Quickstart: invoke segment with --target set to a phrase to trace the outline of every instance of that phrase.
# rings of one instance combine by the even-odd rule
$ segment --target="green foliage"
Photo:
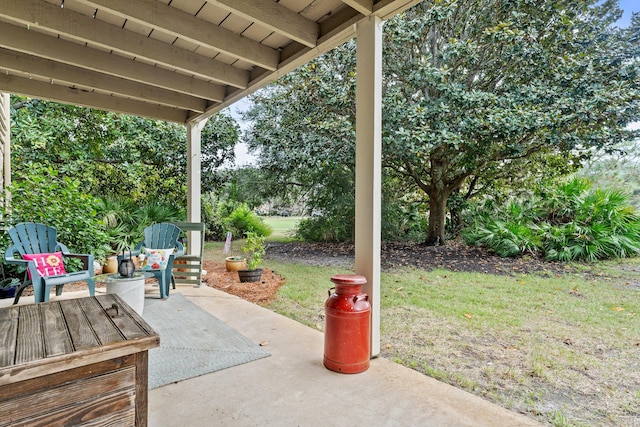
[[[3,278],[0,282],[0,289],[9,289],[17,286],[21,283],[19,279],[14,277],[15,278]]]
[[[453,194],[464,201],[486,194],[494,195],[574,172],[592,154],[590,148],[606,147],[635,138],[640,132],[627,130],[626,125],[640,119],[640,64],[637,60],[639,18],[624,30],[614,25],[621,12],[614,1],[550,2],[484,0],[471,2],[449,1],[424,1],[385,23],[383,102],[383,165],[386,173],[401,182],[407,191],[395,195],[398,204],[407,192],[419,191],[430,204],[430,216],[425,241],[432,244],[445,241],[446,202]],[[326,200],[341,200],[341,193],[352,194],[355,136],[355,43],[348,42],[286,76],[253,97],[255,103],[248,116],[254,123],[247,140],[252,149],[260,152],[259,165],[267,172],[272,194],[297,196],[309,203],[310,211],[327,208]],[[337,223],[343,206],[333,212],[339,216],[326,222]],[[452,222],[449,230],[456,232],[462,225]],[[463,205],[456,202],[449,208]]]
[[[514,220],[506,222],[495,219],[487,219],[486,223],[482,224],[478,224],[475,228],[464,231],[463,234],[468,243],[485,246],[489,247],[499,255],[503,257],[508,257],[521,255],[527,253],[535,252],[539,246],[535,243],[539,240],[534,231],[533,226],[520,223]]]
[[[213,193],[202,194],[201,201],[201,219],[205,224],[205,239],[208,241],[220,241],[225,239],[226,235],[226,231],[224,225],[224,220],[219,211],[217,199]]]
[[[419,193],[406,188],[399,179],[393,180],[389,177],[384,178],[382,190],[382,208],[381,237],[383,241],[423,241],[425,237],[427,228],[427,224],[425,212],[428,207],[420,197]]]
[[[139,205],[132,201],[107,197],[99,200],[97,207],[98,214],[102,219],[109,239],[110,253],[119,253],[126,249],[131,249],[138,243],[144,239],[144,228],[156,223],[178,221],[184,221],[186,217],[185,211],[169,204],[157,202],[143,205]]]
[[[36,220],[56,227],[71,249],[88,251],[101,260],[107,253],[120,252],[143,239],[143,228],[156,222],[184,220],[186,199],[186,130],[181,125],[20,97],[12,96],[12,172],[15,185],[13,201],[15,219]],[[208,121],[202,132],[202,188],[206,192],[222,186],[222,177],[219,168],[234,159],[234,146],[238,139],[239,125],[227,114],[217,114]]]
[[[353,217],[349,217],[346,211],[344,217],[333,215],[326,215],[319,217],[304,218],[300,220],[295,229],[295,235],[304,241],[313,242],[328,242],[353,241],[354,230]]]
[[[268,225],[245,204],[229,199],[223,199],[217,196],[213,192],[203,196],[202,209],[202,220],[206,223],[207,229],[207,240],[225,240],[227,232],[231,232],[234,238],[242,238],[248,232],[254,232],[261,236],[269,236],[272,231]]]
[[[87,191],[95,196],[134,200],[141,204],[160,202],[184,205],[186,201],[186,176],[187,172],[186,129],[183,125],[55,103],[12,96],[13,108],[11,112],[12,128],[12,171],[15,177],[21,177],[33,162],[44,163],[64,174],[85,183]],[[217,114],[209,119],[202,132],[202,187],[204,192],[213,191],[222,185],[220,167],[234,161],[234,145],[238,140],[239,126],[228,114]]]
[[[252,270],[256,269],[263,261],[263,258],[266,251],[264,244],[265,237],[250,231],[246,233],[246,239],[244,244],[241,249],[246,258],[247,269]]]
[[[253,124],[246,136],[250,149],[261,152],[257,164],[264,174],[264,193],[285,203],[301,201],[306,207],[306,213],[315,217],[300,223],[300,237],[313,240],[352,240],[354,219],[355,139],[355,73],[355,43],[349,42],[285,76],[266,89],[252,95],[253,106],[246,116]]]
[[[635,100],[638,95],[638,62],[625,60],[638,47],[633,30],[622,30],[613,25],[620,11],[613,1],[596,6],[597,1],[577,2],[545,2],[485,0],[477,2],[424,2],[393,19],[386,26],[388,41],[384,57],[388,77],[385,88],[386,123],[383,134],[388,161],[416,182],[429,196],[431,204],[430,228],[427,243],[433,239],[432,233],[442,233],[436,207],[457,188],[468,194],[472,182],[476,193],[490,189],[493,182],[529,182],[536,178],[570,171],[589,155],[586,148],[608,146],[633,136],[624,126],[640,116]],[[554,157],[565,158],[553,167],[539,161]]]
[[[245,166],[240,168],[226,171],[221,175],[224,182],[221,186],[219,193],[221,199],[231,201],[238,204],[243,203],[247,205],[250,209],[254,209],[263,204],[267,198],[273,200],[275,198],[271,193],[269,185],[266,181],[264,171],[260,169],[250,166]]]
[[[588,163],[579,172],[579,176],[584,177],[593,182],[596,188],[623,188],[631,193],[631,201],[636,208],[640,210],[640,139],[635,141],[618,144],[610,150],[597,150]]]
[[[234,236],[248,235],[250,232],[262,237],[271,235],[271,229],[265,224],[263,220],[259,217],[244,204],[240,204],[224,220],[227,231],[231,231]]]
[[[640,254],[640,216],[630,204],[628,196],[616,190],[593,189],[587,180],[575,179],[554,187],[542,186],[536,194],[513,199],[503,207],[487,205],[487,209],[478,209],[473,215],[473,224],[462,233],[467,243],[489,247],[501,256],[516,256],[526,253],[541,252],[546,259],[555,261],[594,260],[612,258],[623,258]]]
[[[45,224],[56,228],[59,241],[63,243],[73,252],[94,254],[98,258],[102,257],[108,249],[108,237],[104,230],[104,224],[102,217],[98,215],[97,208],[99,201],[91,195],[86,194],[84,184],[77,180],[63,175],[50,166],[31,164],[30,168],[25,170],[22,178],[16,178],[9,189],[11,193],[11,210],[2,209],[6,224],[13,224],[32,221]],[[3,233],[5,249],[9,243],[7,236]]]

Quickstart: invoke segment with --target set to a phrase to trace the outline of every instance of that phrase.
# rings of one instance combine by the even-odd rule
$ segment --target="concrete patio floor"
[[[259,306],[209,287],[178,286],[176,291],[256,343],[261,343],[271,353],[270,357],[151,390],[148,395],[148,414],[149,426],[377,426],[540,426],[534,420],[509,411],[476,396],[428,377],[383,358],[373,359],[369,370],[359,374],[340,374],[327,370],[322,363],[324,342],[322,333]],[[64,298],[88,296],[87,291],[63,293]],[[0,300],[0,307],[8,306],[12,300]],[[23,297],[20,304],[33,302],[33,298]],[[150,298],[157,296],[156,288],[146,295]]]

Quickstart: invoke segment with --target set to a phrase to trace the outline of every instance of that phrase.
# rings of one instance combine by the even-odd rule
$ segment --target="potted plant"
[[[16,289],[19,284],[19,280],[16,278],[7,278],[0,281],[0,299],[9,298],[13,298],[15,295]]]
[[[245,243],[241,249],[246,258],[246,269],[237,270],[241,282],[257,282],[261,281],[262,269],[258,266],[262,263],[265,252],[264,237],[259,235],[254,232],[247,232],[247,236]]]

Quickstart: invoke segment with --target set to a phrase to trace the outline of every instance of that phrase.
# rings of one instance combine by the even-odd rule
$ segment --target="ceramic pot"
[[[116,273],[118,270],[118,265],[117,256],[115,255],[110,255],[106,257],[106,259],[105,263],[103,267],[103,273],[108,274]]]
[[[236,271],[240,270],[245,269],[247,268],[246,263],[246,259],[243,257],[227,257],[225,260],[225,264],[227,272],[228,271]]]

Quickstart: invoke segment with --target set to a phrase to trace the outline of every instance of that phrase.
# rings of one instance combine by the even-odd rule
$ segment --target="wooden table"
[[[148,349],[159,346],[159,336],[141,317],[115,294],[76,299],[60,300],[37,304],[16,306],[0,309],[0,426],[11,425],[47,426],[62,425],[92,425],[147,426],[147,377]]]

